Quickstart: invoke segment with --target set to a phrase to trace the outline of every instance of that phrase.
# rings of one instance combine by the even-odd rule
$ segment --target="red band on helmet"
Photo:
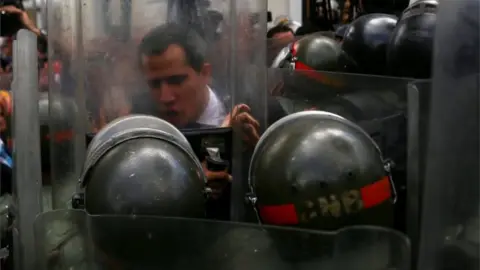
[[[330,79],[327,75],[323,74],[320,72],[302,62],[297,59],[296,59],[294,63],[294,69],[297,71],[304,71],[300,73],[305,76],[318,81],[327,85],[329,85],[338,87],[342,87],[343,83],[340,82],[335,80]],[[297,52],[296,48],[297,42],[294,42],[291,47],[291,53],[294,58],[296,58],[297,54]]]
[[[62,142],[70,140],[72,140],[74,136],[74,134],[73,130],[68,130],[66,131],[62,131],[54,133],[53,137],[55,142]],[[45,137],[46,140],[50,140],[51,137],[48,133]]]
[[[53,137],[55,143],[60,143],[73,140],[74,134],[74,133],[71,129],[70,131],[66,131],[56,132]],[[12,150],[13,148],[13,140],[10,138],[8,138],[7,141],[7,146],[9,150]],[[48,141],[51,137],[50,134],[47,134],[43,139]]]
[[[369,185],[362,188],[360,190],[364,208],[370,208],[378,205],[391,198],[391,189],[389,177],[385,175],[381,180]]]
[[[259,213],[261,217],[263,222],[268,224],[283,225],[294,225],[299,223],[297,213],[294,204],[284,204],[286,205],[266,206],[259,206]]]
[[[295,70],[316,71],[313,68],[305,64],[297,59],[294,63],[295,67]],[[291,53],[294,58],[298,57],[297,56],[297,42],[294,42],[291,47]],[[319,75],[321,75],[320,73]]]
[[[265,224],[282,225],[295,225],[299,224],[299,218],[294,204],[285,204],[283,205],[279,205],[259,206],[259,213],[262,220]],[[371,208],[380,205],[391,198],[391,191],[390,180],[387,175],[380,180],[372,184],[366,186],[359,189],[360,193],[360,197],[362,202],[359,210]]]

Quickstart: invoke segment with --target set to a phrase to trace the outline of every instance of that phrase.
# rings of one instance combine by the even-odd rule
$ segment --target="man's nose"
[[[160,102],[167,104],[175,101],[175,97],[174,92],[169,85],[164,82],[163,82],[159,89],[156,89],[157,94]]]

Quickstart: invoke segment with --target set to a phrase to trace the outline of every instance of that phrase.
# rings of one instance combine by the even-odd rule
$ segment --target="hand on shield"
[[[251,115],[251,109],[245,104],[239,104],[234,107],[231,113],[228,114],[222,124],[222,127],[232,127],[236,133],[240,133],[244,142],[253,147],[255,146],[259,139],[259,130],[260,126],[258,121]]]
[[[228,174],[227,169],[223,171],[212,171],[208,170],[207,165],[205,160],[202,164],[203,170],[206,176],[207,180],[207,186],[212,190],[211,197],[211,198],[216,200],[216,199],[220,198],[223,193],[223,192],[228,185],[232,180],[232,175]]]

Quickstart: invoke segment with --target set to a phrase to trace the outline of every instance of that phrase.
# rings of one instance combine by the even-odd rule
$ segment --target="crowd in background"
[[[14,6],[6,6],[0,7],[0,12],[6,16],[13,16],[17,18],[16,22],[17,22],[21,25],[17,28],[24,28],[34,33],[38,38],[39,73],[40,74],[44,73],[46,75],[44,70],[47,65],[47,44],[46,37],[29,16],[25,10]],[[13,43],[16,33],[10,33],[10,31],[2,31],[2,36],[0,39],[0,74],[3,75],[1,81],[1,89],[6,90],[10,90],[9,82],[11,82],[11,77],[13,61]],[[2,25],[2,28],[8,28],[6,29],[16,28],[9,25]],[[44,79],[42,80],[46,83]]]

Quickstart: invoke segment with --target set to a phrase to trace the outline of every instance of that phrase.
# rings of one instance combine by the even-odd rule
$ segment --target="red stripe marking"
[[[61,131],[63,132],[58,132],[54,134],[54,141],[57,143],[59,143],[71,140],[73,139],[74,135],[73,131]],[[7,146],[9,150],[12,150],[13,148],[13,141],[10,137],[8,140],[7,138]],[[46,140],[50,140],[50,134],[48,134],[43,138]]]
[[[263,222],[267,224],[280,225],[294,225],[299,223],[299,221],[295,207],[293,204],[284,204],[286,205],[266,206],[259,206],[259,212],[260,216]]]
[[[312,79],[317,80],[327,85],[342,87],[343,83],[340,82],[335,80],[330,79],[329,77],[309,66],[300,61],[296,60],[294,64],[295,64],[295,69],[299,74],[301,71],[301,74]],[[296,42],[292,44],[291,49],[292,56],[295,57],[297,56],[297,46],[298,46],[297,42]]]
[[[53,137],[55,142],[62,142],[70,140],[72,140],[74,136],[74,132],[71,130],[67,130],[69,131],[64,131],[56,132]],[[45,137],[46,140],[50,140],[51,136],[48,133]]]
[[[389,177],[385,176],[381,180],[369,185],[362,188],[360,190],[364,208],[370,208],[378,205],[391,198],[391,189]]]

